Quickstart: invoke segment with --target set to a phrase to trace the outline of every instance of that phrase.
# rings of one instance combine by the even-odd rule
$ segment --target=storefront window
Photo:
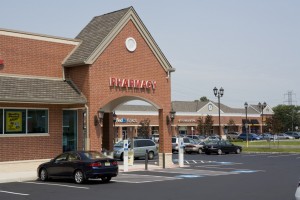
[[[5,134],[26,134],[26,110],[20,109],[5,109],[4,114],[5,124],[4,122],[5,128]]]
[[[4,108],[0,109],[0,134],[22,134],[43,133],[48,133],[48,110],[36,109],[38,110],[32,109],[2,109]]]
[[[27,127],[28,133],[48,133],[48,111],[46,110],[28,110],[27,115]]]

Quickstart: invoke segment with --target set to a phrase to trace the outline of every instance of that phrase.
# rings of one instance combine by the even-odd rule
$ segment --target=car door
[[[47,171],[49,175],[50,176],[57,176],[59,177],[64,176],[64,168],[67,162],[68,153],[64,153],[56,157],[48,168],[47,167]]]
[[[143,153],[143,140],[135,140],[134,143],[134,156],[137,157],[141,157],[143,155],[142,151]]]

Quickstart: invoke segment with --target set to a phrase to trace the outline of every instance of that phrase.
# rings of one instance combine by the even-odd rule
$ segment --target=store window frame
[[[49,109],[47,108],[34,108],[12,107],[1,107],[0,110],[0,120],[2,124],[0,124],[0,137],[11,137],[30,136],[48,136],[49,134]],[[44,121],[45,128],[44,132],[40,132],[36,131],[35,133],[32,133],[28,131],[28,111],[44,111],[45,113],[45,123]],[[10,127],[9,127],[7,119],[8,120],[15,121],[15,123]],[[9,132],[8,128],[15,129],[15,131],[10,130]],[[21,111],[22,115],[18,117],[18,115]],[[21,122],[21,126],[19,128],[18,126]],[[9,112],[11,112],[10,116],[9,117]]]

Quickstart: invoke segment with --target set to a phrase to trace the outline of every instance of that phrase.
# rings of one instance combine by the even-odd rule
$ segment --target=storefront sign
[[[144,89],[151,89],[155,90],[156,88],[156,81],[144,80],[126,79],[111,77],[110,78],[110,86],[113,87],[131,88]]]
[[[9,132],[18,132],[22,131],[22,112],[6,112],[6,131]]]
[[[196,123],[196,120],[194,119],[181,119],[177,121],[180,123]]]
[[[122,119],[117,118],[116,121],[116,122],[121,123],[137,123],[137,120],[136,119],[124,118],[120,118]]]

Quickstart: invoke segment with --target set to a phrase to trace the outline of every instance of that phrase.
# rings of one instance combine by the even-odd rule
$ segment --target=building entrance
[[[77,129],[77,110],[64,110],[63,113],[63,152],[77,150],[77,145],[78,139],[77,134],[78,136]]]

